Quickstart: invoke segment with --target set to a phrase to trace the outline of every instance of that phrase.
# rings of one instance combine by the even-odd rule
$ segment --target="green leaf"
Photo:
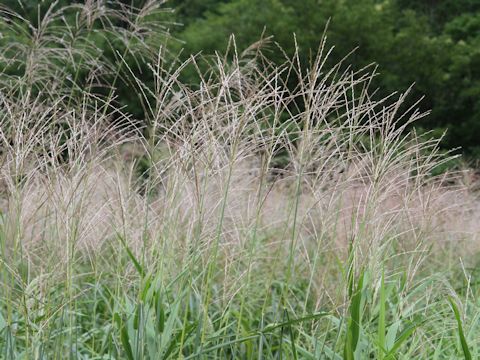
[[[472,358],[466,339],[464,334],[462,322],[459,310],[457,305],[451,296],[450,298],[449,296],[449,301],[452,308],[454,312],[458,327],[458,331],[461,344],[465,360],[471,360]]]
[[[7,324],[4,318],[0,312],[0,332],[4,330],[3,329],[7,326]]]
[[[183,333],[185,333],[185,339],[188,339],[191,335],[195,329],[197,325],[196,323],[192,323],[190,324],[186,324],[184,329],[182,329],[178,330],[176,334],[172,339],[167,349],[163,355],[163,358],[167,359],[173,351],[179,344],[181,340],[182,334]]]
[[[355,291],[352,295],[350,303],[350,318],[348,322],[347,329],[347,338],[345,343],[344,354],[344,358],[349,360],[353,360],[355,351],[357,347],[358,342],[360,335],[361,311],[362,304],[363,288],[363,284],[365,273],[366,272],[362,271],[359,278]]]
[[[138,261],[134,255],[132,251],[131,251],[122,235],[121,235],[117,233],[117,235],[120,240],[126,251],[128,256],[132,262],[135,268],[139,273],[143,278],[145,276],[145,272],[143,268]]]
[[[130,344],[128,331],[127,328],[126,324],[122,327],[121,332],[121,342],[124,348],[126,355],[129,360],[134,360],[133,352]]]
[[[151,287],[151,276],[147,276],[145,280],[145,281],[142,292],[141,291],[140,299],[144,302],[145,302],[148,292]]]
[[[255,334],[257,335],[253,335],[229,341],[219,344],[213,346],[202,350],[201,351],[191,355],[184,358],[186,360],[196,358],[200,355],[216,350],[222,348],[235,344],[240,343],[258,338],[259,334]]]
[[[397,337],[397,333],[400,326],[401,321],[399,319],[389,326],[386,337],[385,348],[386,350],[390,350],[394,345],[395,344],[395,340]]]
[[[142,305],[141,303],[137,305],[134,317],[133,323],[133,327],[136,331],[138,329],[139,325],[139,320],[141,316],[142,309]]]
[[[158,292],[156,295],[156,305],[155,309],[156,315],[156,330],[160,333],[164,332],[165,322],[165,314],[164,309],[161,297]]]
[[[278,323],[273,323],[266,325],[262,330],[261,328],[260,333],[265,333],[270,332],[275,329],[282,327],[291,326],[291,325],[303,322],[320,318],[331,314],[327,312],[319,312],[313,314],[298,318],[292,319],[289,320],[284,322]]]
[[[295,344],[295,340],[293,332],[292,325],[290,322],[290,321],[287,309],[284,309],[285,314],[287,319],[289,332],[290,337],[291,341],[292,352],[293,356],[294,359],[297,360],[297,352]]]
[[[119,315],[116,311],[113,316],[114,323],[117,325],[118,329],[121,329],[122,325],[122,320],[120,315]]]
[[[385,343],[386,335],[386,327],[385,323],[386,313],[386,296],[384,276],[384,271],[382,271],[382,274],[380,288],[380,307],[379,311],[378,330],[378,342],[380,349],[378,353],[378,359],[381,360],[383,359],[384,352],[386,348],[386,341]]]
[[[410,324],[406,329],[402,331],[392,347],[386,357],[386,359],[394,359],[394,355],[395,353],[400,347],[411,335],[414,332],[418,325],[416,324]]]

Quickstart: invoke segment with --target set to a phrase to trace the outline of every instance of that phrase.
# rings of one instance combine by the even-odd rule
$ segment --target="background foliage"
[[[480,125],[480,2],[475,0],[308,0],[300,1],[288,0],[174,0],[166,2],[164,6],[175,11],[159,14],[175,37],[169,44],[172,56],[183,48],[181,59],[200,52],[206,55],[225,50],[230,34],[234,33],[239,50],[245,49],[261,37],[271,35],[291,56],[294,46],[293,33],[302,51],[302,63],[307,64],[312,50],[317,48],[321,36],[329,21],[328,31],[329,43],[337,48],[329,59],[334,65],[353,49],[358,48],[348,59],[357,69],[373,62],[378,63],[381,75],[374,82],[382,96],[415,84],[413,97],[426,96],[421,105],[424,110],[431,110],[432,114],[418,125],[421,130],[434,130],[438,135],[448,129],[443,145],[447,148],[462,147],[464,153],[478,157],[480,153],[479,135]],[[47,11],[52,0],[38,2],[32,1],[2,0],[3,4],[35,22],[38,14]],[[133,114],[142,118],[141,104],[130,93],[120,94],[119,102],[128,106]],[[272,44],[270,57],[282,62],[284,55]],[[125,0],[116,2],[143,7],[145,0]],[[138,70],[143,76],[143,81],[148,82],[150,74],[141,63]]]
[[[381,76],[375,81],[382,95],[406,88],[415,83],[413,98],[424,95],[423,109],[432,109],[432,115],[419,124],[426,129],[441,132],[448,128],[448,132],[444,142],[445,147],[463,147],[464,151],[470,154],[480,155],[478,139],[480,127],[480,2],[473,0],[383,0],[306,0],[301,2],[289,0],[257,0],[209,1],[188,1],[176,0],[170,4],[178,10],[177,17],[186,26],[176,30],[176,35],[185,42],[187,53],[212,52],[225,46],[229,33],[235,33],[238,44],[243,48],[258,39],[265,25],[267,35],[272,34],[281,45],[292,51],[294,46],[291,34],[295,33],[306,61],[310,54],[308,49],[315,49],[329,19],[328,34],[330,41],[337,48],[330,59],[335,63],[354,48],[359,47],[348,60],[359,68],[373,62],[378,63]]]

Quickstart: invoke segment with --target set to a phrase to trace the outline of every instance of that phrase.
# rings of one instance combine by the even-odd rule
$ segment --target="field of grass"
[[[426,115],[401,106],[408,92],[380,100],[369,87],[375,67],[353,71],[347,60],[331,69],[323,68],[330,51],[324,40],[308,71],[303,70],[294,54],[281,65],[270,64],[262,49],[275,45],[264,39],[240,54],[233,40],[228,54],[210,58],[193,57],[186,63],[176,63],[155,40],[161,27],[150,20],[155,7],[109,11],[91,4],[51,10],[37,26],[3,11],[0,25],[25,34],[25,43],[2,42],[0,85],[0,359],[475,359],[480,356],[479,205],[465,184],[466,173],[437,171],[452,158],[438,150],[438,139],[417,136],[411,124]],[[142,99],[146,119],[138,122],[116,101],[115,92],[121,87]],[[124,44],[114,63],[106,60],[93,43],[107,34],[116,37],[112,44]],[[145,84],[130,61],[132,56],[147,65],[154,82]],[[183,84],[180,75],[186,69],[198,71],[199,84]],[[73,27],[63,15],[77,16]],[[123,28],[117,28],[114,19],[121,19]]]

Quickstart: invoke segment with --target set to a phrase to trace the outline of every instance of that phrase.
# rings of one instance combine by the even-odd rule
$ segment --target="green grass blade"
[[[135,268],[142,277],[146,276],[145,275],[145,272],[143,268],[140,264],[131,250],[128,246],[124,238],[119,234],[117,234],[117,235],[120,240],[120,241],[125,249],[127,254],[129,258],[132,262]]]
[[[380,307],[379,311],[378,330],[377,329],[378,335],[378,343],[379,347],[378,356],[378,360],[382,360],[384,356],[384,352],[386,348],[385,338],[386,334],[386,327],[385,323],[386,313],[386,293],[385,288],[384,271],[382,271],[382,274],[380,288]]]
[[[184,358],[184,360],[187,360],[197,358],[201,355],[204,354],[226,347],[230,345],[236,344],[244,342],[258,338],[259,334],[255,334],[257,335],[253,335],[233,340],[229,341],[219,344],[213,346],[202,350],[201,351],[191,355]]]
[[[129,360],[134,360],[133,352],[130,344],[128,331],[127,326],[125,323],[123,327],[122,325],[121,334],[121,342],[124,348],[125,352],[126,355]]]
[[[288,311],[285,309],[284,309],[288,324],[289,333],[290,337],[292,350],[292,354],[294,359],[297,360],[297,352],[295,344],[295,337],[294,337],[292,325],[289,318]]]
[[[355,351],[356,350],[360,334],[361,311],[363,291],[363,284],[365,273],[366,272],[362,271],[359,278],[358,283],[353,294],[352,295],[350,305],[350,318],[348,322],[346,339],[344,351],[344,358],[348,360],[353,360]]]
[[[464,333],[463,328],[462,321],[458,307],[454,300],[450,297],[449,296],[449,301],[454,313],[457,322],[458,328],[458,332],[463,352],[465,360],[471,360],[472,358]]]
[[[160,333],[164,332],[165,320],[165,315],[164,308],[162,302],[161,296],[158,292],[155,297],[155,301],[156,323],[156,330]]]
[[[261,333],[265,333],[273,331],[275,329],[283,327],[291,326],[291,325],[311,320],[319,319],[319,318],[330,315],[332,313],[326,312],[320,312],[316,313],[297,318],[287,321],[279,323],[274,323],[266,325],[263,329],[260,330]]]
[[[397,351],[401,346],[412,334],[416,329],[418,325],[416,324],[410,324],[406,329],[402,331],[395,342],[393,346],[389,351],[385,358],[390,360],[395,358],[394,356]]]

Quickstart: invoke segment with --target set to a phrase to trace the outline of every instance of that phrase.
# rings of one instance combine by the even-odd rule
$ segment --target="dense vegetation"
[[[383,95],[407,88],[414,83],[414,98],[426,95],[422,105],[425,109],[432,109],[432,115],[417,125],[428,129],[449,130],[445,143],[447,147],[463,146],[467,151],[477,152],[480,128],[480,2],[473,0],[410,1],[400,0],[322,0],[291,1],[287,0],[235,0],[210,2],[207,7],[199,6],[203,1],[178,1],[174,4],[185,4],[180,9],[179,20],[187,25],[179,33],[180,39],[185,40],[188,52],[206,51],[211,52],[226,44],[228,33],[237,33],[237,42],[243,47],[255,41],[266,25],[266,34],[275,34],[275,39],[292,53],[294,47],[290,34],[295,33],[306,62],[310,51],[316,49],[319,39],[329,19],[328,35],[331,42],[336,48],[331,61],[336,64],[349,50],[359,47],[349,60],[357,69],[373,62],[379,63],[381,76],[375,83]]]
[[[311,2],[238,0],[171,3],[179,9],[174,16],[159,2],[102,1],[39,3],[12,1],[0,14],[0,313],[0,359],[382,359],[475,359],[480,355],[480,287],[478,265],[479,204],[468,187],[468,172],[437,171],[452,159],[440,147],[440,139],[422,134],[414,128],[441,127],[441,97],[428,96],[435,113],[428,118],[415,97],[419,89],[390,94],[389,87],[410,85],[408,77],[423,71],[445,74],[455,60],[427,56],[432,49],[466,47],[465,59],[474,62],[473,44],[463,32],[451,43],[446,32],[475,9],[475,2],[435,2],[435,6],[418,6],[418,2],[329,1]],[[185,40],[186,53],[177,54],[179,44],[168,30],[172,17],[186,24],[172,35]],[[379,75],[375,66],[365,66],[375,54],[393,69]],[[473,112],[465,112],[464,124],[472,134]],[[345,58],[361,37],[367,46]],[[258,30],[266,20],[276,25],[262,36]],[[329,15],[333,18],[326,37],[321,35]],[[273,32],[284,47],[273,45],[268,32]],[[241,26],[235,39],[226,39],[234,27]],[[205,52],[205,56],[188,56],[197,49]],[[409,42],[418,42],[414,52],[407,50]],[[292,28],[298,34],[296,45],[291,39]]]
[[[322,34],[330,20],[327,33],[330,43],[335,45],[336,49],[330,57],[330,65],[335,64],[351,50],[358,48],[347,61],[358,69],[373,62],[378,64],[381,75],[374,80],[373,87],[378,88],[382,97],[396,91],[403,91],[414,84],[412,99],[426,96],[420,105],[423,110],[432,110],[432,114],[417,124],[418,129],[434,130],[438,136],[448,129],[442,146],[447,149],[461,147],[467,155],[480,156],[480,40],[480,2],[475,0],[304,0],[171,0],[162,6],[176,11],[156,15],[177,39],[170,41],[171,56],[175,56],[181,48],[185,49],[181,56],[182,61],[201,51],[205,55],[225,51],[230,34],[235,33],[237,46],[240,52],[257,41],[262,36],[274,35],[273,40],[279,43],[289,56],[293,54],[295,47],[292,34],[296,34],[302,64],[306,68],[317,48]],[[30,1],[5,0],[1,2],[35,22],[40,15],[45,13],[52,1]],[[144,115],[139,101],[127,93],[122,93],[119,101],[130,106],[130,110],[140,118]],[[282,52],[271,44],[269,58],[280,64],[285,60]],[[125,0],[117,3],[131,4],[140,7],[149,2],[142,0]],[[193,70],[182,75],[186,82],[195,82]],[[153,79],[143,67],[142,81],[151,83]],[[106,52],[110,51],[108,45],[98,43]],[[73,3],[63,0],[59,4]]]

